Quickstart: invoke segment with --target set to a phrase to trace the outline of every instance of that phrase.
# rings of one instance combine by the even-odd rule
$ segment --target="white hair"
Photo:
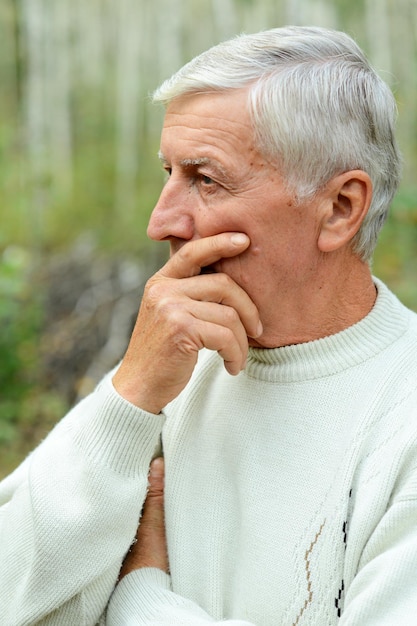
[[[193,59],[159,87],[154,94],[154,102],[168,103],[183,95],[248,87],[248,104],[259,151],[277,166],[300,201],[311,197],[336,175],[356,168],[367,172],[373,183],[373,197],[369,211],[360,229],[351,242],[353,249],[365,262],[371,258],[379,232],[386,218],[390,204],[399,184],[401,173],[401,158],[394,135],[397,110],[393,93],[371,66],[357,44],[345,33],[317,27],[298,27],[290,26],[247,35],[243,34],[217,45]]]

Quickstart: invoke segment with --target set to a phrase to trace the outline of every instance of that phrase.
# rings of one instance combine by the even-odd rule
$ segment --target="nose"
[[[189,240],[193,238],[194,234],[194,223],[192,201],[189,190],[180,180],[175,180],[172,175],[165,185],[161,193],[158,201],[154,208],[150,218],[147,230],[148,237],[156,241],[161,241],[175,239]]]

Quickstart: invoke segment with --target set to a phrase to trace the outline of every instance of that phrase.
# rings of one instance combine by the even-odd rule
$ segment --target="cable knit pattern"
[[[75,408],[17,471],[0,486],[0,560],[0,613],[3,626],[50,624],[93,626],[100,618],[102,626],[201,625],[219,622],[228,626],[410,626],[417,615],[417,592],[414,580],[417,551],[417,316],[402,306],[383,284],[376,280],[379,296],[369,316],[339,334],[308,343],[270,350],[251,349],[245,372],[230,378],[217,354],[204,351],[186,390],[158,416],[143,413],[118,397],[107,378],[93,395]],[[166,465],[166,523],[171,575],[150,568],[126,576],[113,592],[107,611],[103,612],[122,559],[132,539],[145,495],[147,471],[161,434]]]

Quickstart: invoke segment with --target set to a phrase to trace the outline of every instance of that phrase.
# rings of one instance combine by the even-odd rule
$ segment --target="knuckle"
[[[194,333],[192,320],[191,323],[176,328],[171,335],[172,343],[177,351],[187,358],[192,355],[202,346],[202,342],[198,338],[198,333]]]
[[[180,248],[176,254],[172,257],[171,261],[176,267],[176,273],[179,271],[182,277],[194,275],[198,274],[203,263],[204,257],[201,250],[196,245],[198,242],[191,241]]]
[[[144,298],[152,302],[154,301],[158,302],[161,298],[162,294],[166,292],[166,285],[163,285],[161,280],[154,277],[148,281],[145,287],[144,294]]]
[[[207,244],[210,252],[215,253],[217,253],[221,251],[224,244],[221,237],[217,236],[212,236],[214,237],[209,237],[207,240]]]
[[[220,283],[223,288],[228,290],[233,289],[237,287],[237,285],[229,275],[225,273],[217,273],[219,274],[215,274],[215,275],[217,279]]]
[[[222,326],[219,330],[219,339],[223,346],[229,346],[233,345],[235,341],[235,337],[234,333],[231,328],[230,328],[226,326]]]
[[[234,308],[226,306],[224,306],[223,309],[223,314],[224,320],[227,325],[234,326],[240,321],[240,318],[237,312]]]
[[[184,312],[177,302],[174,302],[167,298],[165,301],[161,303],[161,308],[168,323],[169,324],[170,334],[174,336],[178,335],[182,330],[187,328],[187,317]]]
[[[146,297],[144,298],[143,305],[149,314],[154,319],[156,323],[160,324],[160,328],[164,328],[168,336],[174,336],[186,331],[189,317],[183,300],[180,295],[166,288],[168,286],[155,283],[153,283],[147,287]]]
[[[174,285],[171,280],[164,279],[163,281],[156,281],[148,284],[145,291],[144,298],[145,303],[150,307],[160,312],[164,312],[168,315],[180,307],[180,294],[175,292]]]
[[[187,244],[186,244],[180,248],[177,252],[177,256],[183,261],[187,263],[189,263],[193,260],[195,255],[194,251],[194,247],[190,241],[187,246]]]

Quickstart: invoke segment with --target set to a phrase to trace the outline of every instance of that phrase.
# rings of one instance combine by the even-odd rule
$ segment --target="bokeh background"
[[[288,24],[313,24],[345,30],[355,37],[395,93],[399,110],[398,135],[405,162],[403,183],[380,241],[374,261],[374,270],[408,306],[417,310],[417,0],[148,0],[1,0],[0,11],[0,476],[10,471],[47,432],[71,405],[91,390],[101,376],[119,360],[126,346],[146,279],[163,261],[167,252],[164,246],[150,245],[145,234],[147,221],[162,184],[162,175],[156,156],[163,111],[150,103],[149,93],[193,55],[234,34]]]

